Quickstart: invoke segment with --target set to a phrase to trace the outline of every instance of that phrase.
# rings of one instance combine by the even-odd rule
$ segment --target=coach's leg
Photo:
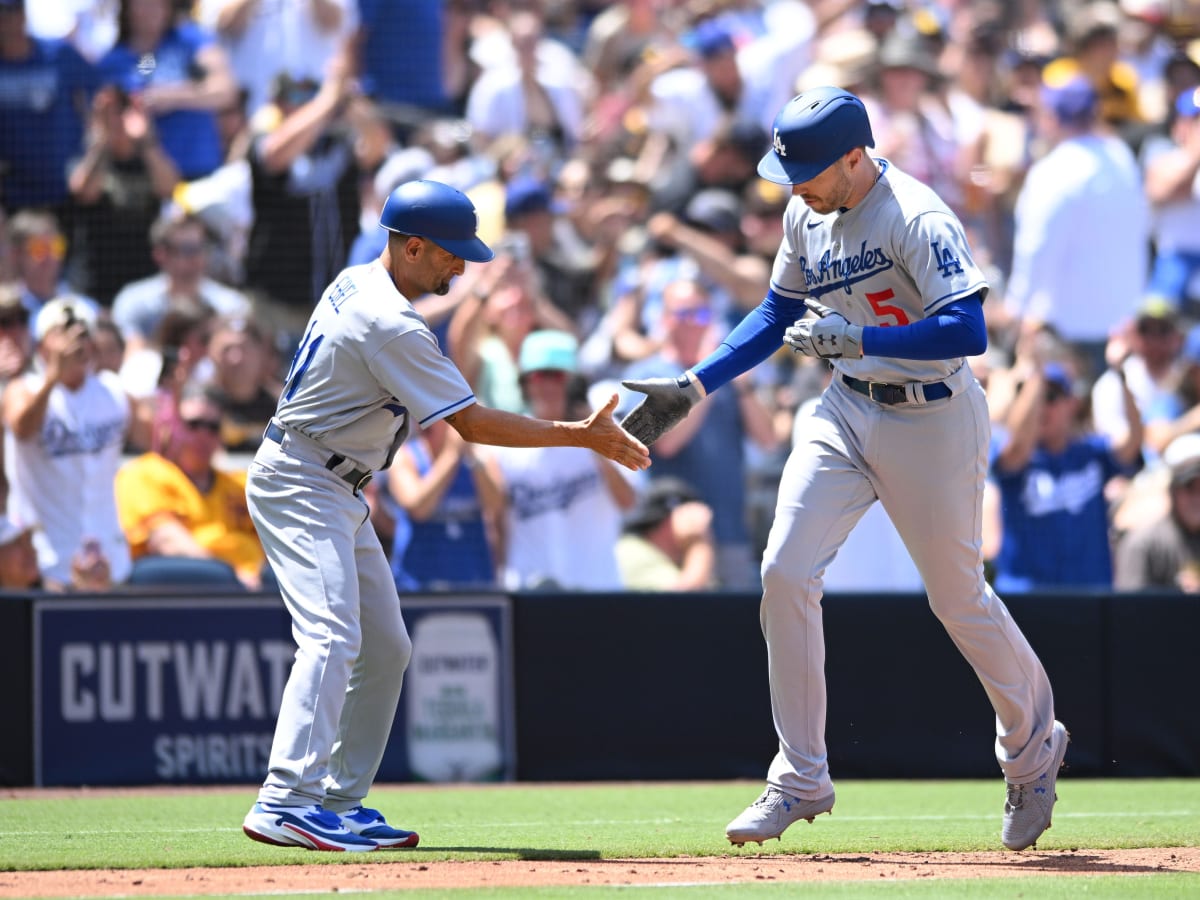
[[[284,690],[271,751],[268,774],[258,796],[262,802],[284,806],[321,805],[325,800],[324,784],[352,669],[360,651],[359,584],[354,574],[355,552],[352,538],[360,513],[349,494],[319,472],[306,479],[300,463],[284,460],[278,470],[251,476],[248,493],[251,514],[292,620],[292,632],[297,645],[296,656]]]
[[[357,532],[355,547],[362,627],[362,649],[351,676],[326,782],[327,808],[340,812],[360,805],[370,789],[380,765],[392,727],[406,669],[411,657],[412,645],[401,614],[400,602],[386,555],[369,520],[367,506],[362,503],[362,523]]]

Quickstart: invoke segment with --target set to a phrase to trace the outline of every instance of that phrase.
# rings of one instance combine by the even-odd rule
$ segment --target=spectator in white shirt
[[[1027,324],[1047,323],[1085,354],[1093,376],[1103,369],[1104,350],[1110,331],[1140,305],[1145,287],[1149,246],[1148,206],[1137,165],[1130,148],[1119,138],[1100,129],[1097,118],[1099,105],[1096,91],[1086,79],[1077,76],[1060,85],[1043,87],[1038,126],[1051,149],[1032,165],[1016,202],[1013,262],[1007,300],[1009,313]]]

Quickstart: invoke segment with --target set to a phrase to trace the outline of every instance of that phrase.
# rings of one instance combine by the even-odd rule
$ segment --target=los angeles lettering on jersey
[[[879,246],[869,250],[864,240],[857,254],[838,258],[832,257],[832,250],[826,250],[815,266],[811,266],[807,258],[799,257],[798,263],[804,274],[806,284],[812,288],[814,295],[818,296],[837,287],[843,287],[849,293],[850,285],[878,273],[891,269],[894,263]],[[825,290],[814,290],[823,286]]]

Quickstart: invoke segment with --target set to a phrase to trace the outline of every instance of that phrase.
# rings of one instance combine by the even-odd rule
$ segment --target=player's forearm
[[[980,355],[987,348],[987,331],[981,301],[977,295],[947,305],[933,316],[904,326],[867,326],[863,328],[862,346],[864,355],[903,359],[938,360]]]

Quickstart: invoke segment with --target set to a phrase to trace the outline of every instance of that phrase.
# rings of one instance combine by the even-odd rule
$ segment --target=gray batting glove
[[[686,372],[675,378],[657,378],[622,381],[623,386],[646,395],[640,404],[624,418],[621,425],[627,432],[648,446],[681,421],[705,395],[703,387]]]
[[[817,319],[806,318],[798,320],[786,330],[784,341],[793,351],[809,357],[829,359],[836,358],[862,358],[862,326],[852,324],[838,312],[813,301],[807,301],[809,308],[818,315]]]

